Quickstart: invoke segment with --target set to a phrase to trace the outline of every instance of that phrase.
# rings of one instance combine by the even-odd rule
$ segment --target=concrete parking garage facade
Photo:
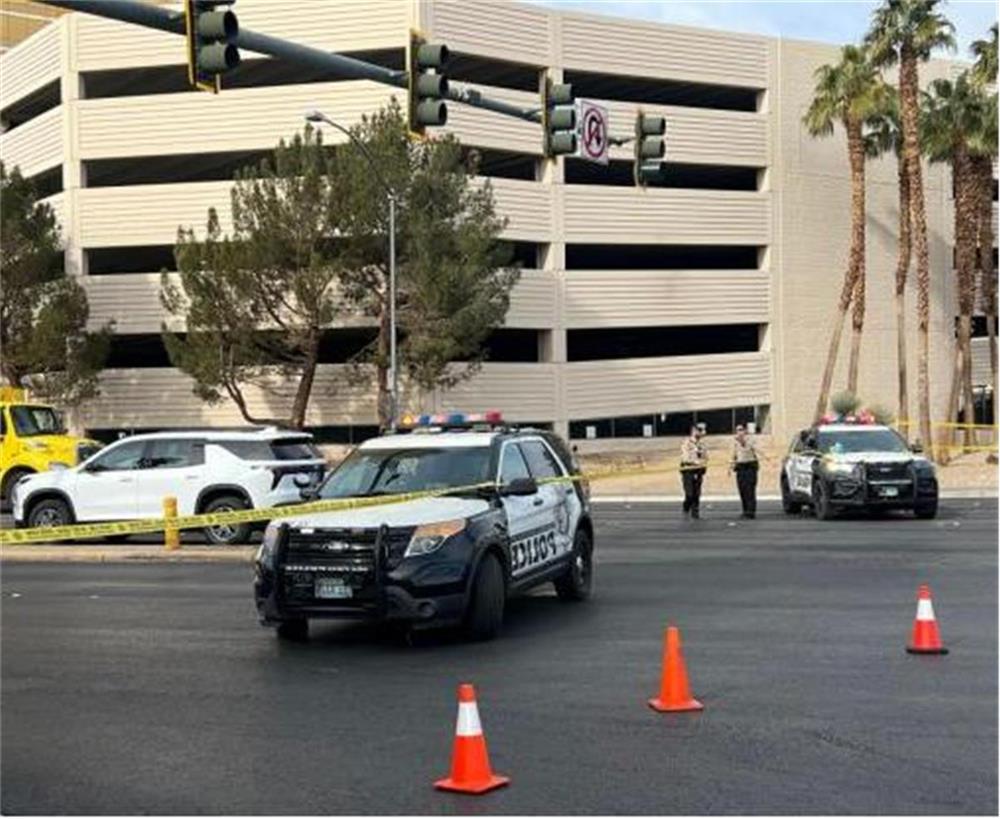
[[[850,182],[843,137],[814,141],[801,126],[817,66],[837,58],[831,45],[560,12],[514,3],[397,0],[292,4],[242,0],[236,9],[242,26],[401,68],[409,28],[448,45],[454,56],[448,76],[524,106],[537,105],[540,72],[573,83],[577,96],[599,100],[610,109],[613,133],[629,134],[637,108],[667,117],[667,183],[641,191],[631,185],[631,147],[613,148],[609,168],[541,158],[540,126],[450,103],[448,130],[479,153],[523,272],[505,324],[490,340],[490,358],[476,376],[451,390],[405,398],[411,409],[501,409],[510,420],[550,424],[573,437],[675,434],[694,418],[721,432],[746,419],[782,437],[809,420],[848,251]],[[115,320],[117,336],[99,398],[83,408],[82,423],[98,431],[237,424],[241,419],[232,403],[208,407],[192,394],[190,380],[168,363],[158,335],[166,318],[158,298],[161,269],[170,270],[177,226],[203,228],[208,208],[218,207],[226,227],[232,173],[302,127],[302,112],[315,105],[346,126],[384,105],[400,90],[365,81],[340,81],[249,54],[218,97],[187,90],[183,39],[79,14],[66,14],[0,56],[0,158],[38,181],[62,222],[67,269],[87,287],[93,324]],[[868,185],[868,307],[859,386],[864,399],[895,407],[895,321],[893,305],[897,212],[895,159],[871,162]],[[954,340],[951,184],[946,167],[930,165],[925,176],[932,273],[932,402],[936,418],[944,415]],[[375,425],[374,390],[345,382],[343,358],[371,332],[357,321],[330,330],[330,353],[321,364],[307,423],[334,441],[355,438]],[[911,396],[916,393],[915,275],[911,275],[909,305]],[[260,415],[280,414],[282,400],[260,391],[249,402]],[[990,384],[985,338],[976,338],[976,384]],[[923,80],[954,74],[960,66],[936,60],[923,69]],[[834,384],[845,381],[846,350]]]

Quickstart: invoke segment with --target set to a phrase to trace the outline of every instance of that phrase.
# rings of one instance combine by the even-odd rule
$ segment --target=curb
[[[184,547],[176,551],[167,551],[160,547],[84,547],[23,544],[6,546],[0,549],[0,562],[32,562],[127,563],[249,563],[256,551],[256,547],[250,546],[224,547]]]

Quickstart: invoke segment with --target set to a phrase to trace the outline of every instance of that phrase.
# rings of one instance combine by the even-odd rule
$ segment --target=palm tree
[[[998,68],[998,24],[994,22],[989,31],[990,35],[988,39],[977,40],[972,43],[970,48],[976,60],[972,70],[972,79],[977,85],[986,86],[996,83]]]
[[[874,158],[892,150],[897,162],[899,209],[898,253],[895,280],[895,289],[897,344],[898,395],[897,418],[908,423],[910,418],[909,407],[905,320],[905,291],[912,255],[909,180],[903,153],[898,91],[888,85],[883,95],[884,106],[867,122],[866,145],[869,156]],[[908,435],[911,427],[907,427]]]
[[[993,389],[994,424],[996,423],[998,362],[997,349],[997,273],[994,260],[993,236],[993,165],[997,157],[998,136],[997,113],[997,97],[992,93],[987,99],[981,130],[971,139],[972,153],[972,164],[977,194],[977,265],[981,298],[981,308],[986,320]]]
[[[885,0],[873,13],[871,27],[865,39],[872,52],[872,59],[880,66],[899,65],[899,90],[905,164],[909,178],[913,245],[916,257],[918,297],[918,397],[920,417],[920,435],[931,456],[932,450],[929,388],[930,272],[926,214],[920,160],[919,133],[919,86],[918,63],[928,59],[934,49],[941,47],[954,48],[953,25],[935,10],[939,0]]]
[[[947,162],[951,164],[954,193],[954,220],[956,281],[959,311],[958,349],[961,357],[961,385],[953,383],[951,414],[957,417],[957,396],[961,391],[966,421],[970,420],[974,406],[972,375],[971,340],[972,320],[975,307],[977,221],[978,217],[978,201],[970,140],[975,141],[983,126],[986,95],[970,79],[968,73],[963,73],[954,82],[944,79],[934,80],[929,93],[923,95],[923,109],[921,115],[921,144],[932,162]],[[966,446],[972,446],[972,429],[966,427]]]
[[[835,124],[839,122],[846,132],[851,176],[851,208],[852,221],[850,253],[838,304],[838,313],[832,333],[815,412],[816,421],[825,413],[847,311],[853,299],[856,306],[852,316],[853,330],[848,382],[848,389],[856,393],[859,350],[864,318],[865,281],[865,168],[866,152],[863,130],[865,121],[879,110],[885,87],[864,48],[847,44],[841,50],[840,61],[835,65],[821,65],[815,72],[816,83],[813,99],[803,121],[810,134],[816,137],[825,137],[833,134]]]
[[[993,388],[993,419],[997,422],[998,359],[997,352],[997,284],[993,253],[993,218],[992,211],[993,193],[992,166],[997,157],[997,95],[989,88],[996,85],[998,69],[998,25],[994,24],[990,29],[990,38],[973,42],[971,48],[976,60],[971,72],[972,80],[987,92],[987,103],[981,130],[974,134],[970,142],[973,146],[972,160],[978,193],[977,243],[979,251],[977,255],[982,307],[986,320]]]

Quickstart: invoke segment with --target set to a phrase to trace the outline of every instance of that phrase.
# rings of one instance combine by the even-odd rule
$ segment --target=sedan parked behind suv
[[[56,526],[80,522],[117,521],[161,516],[164,496],[176,496],[180,515],[272,507],[301,501],[301,486],[321,481],[326,463],[308,434],[269,428],[236,431],[216,430],[163,432],[122,438],[76,467],[40,473],[23,478],[13,488],[13,513],[16,526],[34,527]],[[204,535],[213,544],[230,544],[246,541],[251,524],[206,526]]]

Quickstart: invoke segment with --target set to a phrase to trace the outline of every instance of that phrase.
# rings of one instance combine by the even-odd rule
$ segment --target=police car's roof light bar
[[[480,413],[451,413],[425,414],[419,415],[407,414],[402,417],[399,424],[399,429],[403,431],[434,428],[443,430],[454,429],[468,429],[474,427],[495,427],[503,424],[503,417],[501,412],[493,410]]]

